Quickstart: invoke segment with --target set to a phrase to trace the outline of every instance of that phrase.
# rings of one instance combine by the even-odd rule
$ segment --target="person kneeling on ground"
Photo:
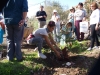
[[[43,41],[46,41],[47,45],[53,50],[58,58],[62,57],[60,55],[62,54],[57,50],[61,50],[59,48],[54,41],[52,35],[51,34],[55,27],[55,22],[53,21],[49,21],[48,25],[46,25],[48,26],[44,28],[40,28],[38,29],[28,36],[27,41],[28,44],[36,44],[38,48],[38,56],[43,59],[44,59],[48,58],[43,54],[42,55],[41,48],[42,50]],[[48,37],[49,37],[49,38],[48,39]],[[55,46],[55,47],[54,48],[54,46]]]

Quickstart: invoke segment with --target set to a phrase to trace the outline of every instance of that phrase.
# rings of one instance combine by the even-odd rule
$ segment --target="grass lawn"
[[[17,62],[15,58],[14,62],[10,62],[6,59],[4,57],[3,61],[1,58],[0,63],[0,75],[33,75],[32,73],[34,73],[34,75],[55,75],[63,74],[63,73],[67,75],[85,75],[88,71],[93,63],[98,57],[100,50],[99,52],[95,50],[96,51],[86,51],[86,50],[88,46],[88,45],[87,41],[84,41],[80,43],[81,42],[73,41],[72,44],[73,45],[67,44],[69,53],[69,57],[70,55],[71,59],[73,59],[72,61],[74,64],[72,66],[68,67],[65,66],[67,65],[62,66],[60,65],[67,63],[65,62],[60,62],[61,64],[58,63],[60,61],[56,61],[56,59],[55,59],[53,60],[53,58],[52,56],[51,60],[49,57],[48,60],[44,60],[37,57],[37,51],[33,51],[33,48],[28,49],[23,47],[22,48],[23,55],[25,58],[26,59],[22,62]],[[42,51],[45,54],[50,54],[50,49],[48,48],[43,48]],[[56,66],[52,66],[50,65],[54,65],[52,64],[56,62],[57,64],[59,64],[59,65],[55,67]],[[80,63],[80,61],[84,61],[83,65],[82,63],[81,63],[82,65],[78,64]],[[51,63],[48,63],[52,61],[54,61]],[[73,73],[70,71],[73,70]],[[89,64],[90,66],[87,65]]]

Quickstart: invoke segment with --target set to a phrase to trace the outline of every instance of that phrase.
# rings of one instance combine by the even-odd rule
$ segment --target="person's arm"
[[[74,25],[75,27],[76,16],[74,16]]]
[[[23,3],[22,12],[23,10],[22,15],[22,19],[19,23],[19,27],[20,26],[24,25],[27,14],[28,10],[28,4],[27,0],[24,0]]]
[[[58,47],[51,34],[49,34],[49,38],[51,42],[60,53],[61,55],[62,53],[59,47]]]
[[[54,46],[58,47],[56,44],[56,43],[53,39],[52,35],[50,33],[49,36],[51,42]]]
[[[36,14],[36,16],[35,16],[37,19],[42,18],[44,17],[39,15],[39,11],[37,11]]]
[[[45,40],[47,44],[56,54],[58,58],[62,57],[60,56],[60,52],[57,51],[55,47],[54,49],[54,47],[50,41],[48,37],[49,36],[43,35],[42,35]]]
[[[57,23],[59,20],[60,22],[60,18],[59,14],[56,18]]]
[[[47,15],[45,11],[44,10],[44,15],[45,13],[44,18],[47,18]]]
[[[96,25],[95,29],[98,30],[99,23],[100,11],[100,10],[95,10],[95,21]]]

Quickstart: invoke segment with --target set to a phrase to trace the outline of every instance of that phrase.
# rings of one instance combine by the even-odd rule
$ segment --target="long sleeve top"
[[[98,9],[97,9],[93,11],[90,17],[90,25],[100,23],[100,10]]]

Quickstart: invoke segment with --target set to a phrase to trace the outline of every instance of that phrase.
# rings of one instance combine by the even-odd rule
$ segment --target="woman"
[[[76,32],[74,24],[74,18],[75,8],[73,6],[71,9],[70,7],[70,12],[68,16],[68,21],[72,23],[72,27],[71,30],[73,33],[74,31],[76,36],[76,33]],[[70,37],[72,38],[72,33],[70,33]],[[75,38],[74,37],[74,39],[75,39]]]
[[[90,24],[91,38],[91,42],[90,47],[86,50],[91,50],[96,48],[96,49],[100,48],[97,46],[99,46],[99,42],[98,37],[96,33],[96,32],[98,29],[98,25],[100,22],[100,9],[98,9],[98,7],[97,3],[93,2],[91,5],[92,15],[91,13],[90,20]],[[94,42],[96,42],[96,46],[94,48]]]
[[[53,50],[58,57],[59,59],[60,57],[60,52],[57,50],[61,50],[59,48],[54,41],[52,37],[51,32],[54,30],[55,26],[55,22],[53,21],[49,21],[49,22],[46,28],[44,27],[45,28],[40,28],[36,30],[36,31],[29,35],[29,37],[27,39],[27,43],[30,44],[37,44],[38,48],[38,53],[39,51],[38,55],[40,58],[44,59],[48,58],[43,54],[42,55],[41,48],[42,50],[43,41],[46,41],[47,45]],[[48,39],[48,37],[49,37],[49,38]],[[54,46],[55,46],[55,47],[54,48]]]
[[[60,39],[57,37],[59,37],[60,29],[60,17],[57,12],[57,9],[56,11],[54,8],[53,13],[51,20],[55,22],[55,26],[56,25],[54,30],[53,33],[55,42],[60,42]]]
[[[79,41],[84,39],[84,33],[82,31],[80,34],[80,26],[79,25],[81,21],[82,23],[83,18],[86,17],[86,12],[87,11],[83,10],[83,3],[79,3],[78,5],[78,9],[75,11],[74,18],[74,24],[76,29],[77,35],[77,40]],[[80,36],[81,34],[81,38]]]

